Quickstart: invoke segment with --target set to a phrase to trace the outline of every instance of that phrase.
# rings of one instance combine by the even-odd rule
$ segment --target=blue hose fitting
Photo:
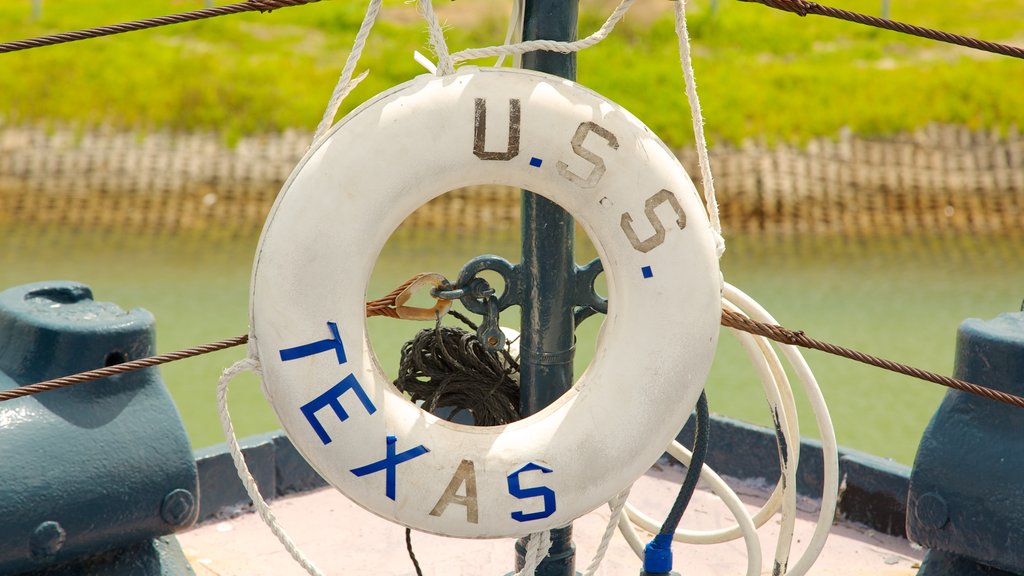
[[[646,545],[645,549],[643,565],[643,576],[652,576],[662,574],[668,574],[672,571],[673,561],[671,548],[672,540],[672,534],[657,534],[653,540]]]

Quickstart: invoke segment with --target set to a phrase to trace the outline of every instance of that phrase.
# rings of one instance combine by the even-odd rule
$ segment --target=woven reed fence
[[[845,134],[835,139],[815,140],[801,147],[748,144],[741,147],[717,146],[711,153],[725,230],[732,233],[847,235],[885,235],[924,232],[1024,234],[1024,137],[1015,131],[1002,135],[937,125],[912,134],[886,139],[864,139]],[[133,231],[228,231],[245,235],[258,231],[279,189],[308,146],[309,134],[298,132],[247,138],[230,147],[216,134],[129,133],[100,130],[79,133],[69,130],[0,125],[0,224],[51,224],[66,228],[97,228]],[[409,218],[405,226],[478,234],[516,230],[519,220],[519,192],[507,187],[476,187],[453,191],[424,206]],[[699,175],[693,149],[678,153],[690,174]]]

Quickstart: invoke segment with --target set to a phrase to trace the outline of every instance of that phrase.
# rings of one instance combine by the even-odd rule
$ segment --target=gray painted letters
[[[482,98],[475,98],[474,133],[474,155],[483,160],[496,160],[507,161],[517,156],[519,152],[520,140],[521,109],[519,99],[510,99],[509,126],[508,142],[505,152],[485,151],[486,131],[486,100]]]
[[[674,194],[664,189],[648,198],[645,202],[645,214],[654,230],[654,234],[641,242],[632,226],[633,219],[629,213],[623,213],[621,217],[621,228],[634,248],[643,253],[647,253],[663,243],[665,239],[666,231],[655,211],[658,206],[666,202],[670,204],[677,216],[676,223],[680,229],[684,229],[686,224],[686,215]]]
[[[595,153],[583,147],[583,143],[588,133],[592,132],[605,139],[609,147],[613,149],[618,149],[619,145],[615,135],[603,127],[593,122],[580,123],[571,141],[572,149],[577,155],[591,163],[593,167],[590,172],[585,178],[573,173],[565,162],[559,161],[556,166],[560,174],[565,178],[583,188],[595,187],[606,171],[606,167],[602,158]]]
[[[479,515],[477,489],[474,463],[469,460],[462,460],[445,491],[429,514],[438,517],[442,515],[449,504],[465,505],[467,522],[475,524],[479,523]],[[465,483],[465,495],[461,496],[457,494],[458,490]]]

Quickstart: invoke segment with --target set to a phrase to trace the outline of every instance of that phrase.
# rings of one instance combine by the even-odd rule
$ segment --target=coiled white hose
[[[743,537],[747,550],[747,576],[761,574],[762,563],[759,540],[756,530],[782,509],[782,518],[774,561],[782,573],[797,576],[805,574],[822,550],[834,517],[838,492],[838,455],[834,432],[827,408],[817,382],[798,349],[788,345],[780,345],[783,354],[789,362],[808,397],[822,441],[824,472],[822,503],[817,525],[808,546],[795,564],[786,571],[794,531],[796,515],[796,475],[799,451],[799,432],[797,411],[791,385],[778,355],[767,339],[732,329],[757,371],[785,447],[786,458],[779,457],[783,479],[760,510],[751,517],[735,493],[706,464],[700,476],[723,501],[737,520],[737,524],[724,528],[702,531],[678,529],[673,540],[694,544],[716,544]],[[638,556],[643,555],[643,545],[632,524],[656,534],[660,527],[654,520],[627,503],[625,514],[619,523],[620,531]],[[735,287],[725,283],[723,305],[726,309],[745,314],[757,321],[777,323],[757,302]],[[685,464],[689,463],[689,451],[674,441],[668,448],[668,452]]]

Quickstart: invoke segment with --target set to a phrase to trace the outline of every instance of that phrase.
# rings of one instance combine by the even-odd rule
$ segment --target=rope
[[[366,317],[383,316],[394,318],[399,318],[395,309],[397,297],[401,294],[419,279],[429,274],[427,273],[420,273],[412,277],[384,296],[366,303]]]
[[[508,45],[522,41],[523,28],[525,20],[525,0],[513,0],[513,4],[511,12],[510,19],[505,38],[504,45]],[[498,58],[493,67],[499,68],[503,66],[505,58],[509,54],[502,53]],[[513,55],[512,68],[521,68],[521,55]]]
[[[432,4],[432,0],[420,0],[419,3],[420,12],[428,24],[429,42],[433,48],[438,59],[436,75],[440,76],[448,75],[454,73],[454,61],[449,52],[442,28],[433,10]]]
[[[546,531],[529,534],[524,561],[524,565],[522,569],[514,574],[514,576],[534,576],[537,568],[546,556],[551,546],[550,532]]]
[[[0,402],[58,389],[81,383],[118,375],[171,362],[199,356],[245,344],[250,340],[247,334],[186,349],[135,360],[45,381],[22,386],[6,391],[0,392]],[[395,307],[396,299],[403,291],[426,274],[422,273],[414,276],[385,296],[366,303],[366,317],[381,316],[398,318]]]
[[[704,122],[699,99],[696,88],[696,83],[692,63],[689,37],[686,22],[686,0],[677,0],[675,4],[675,13],[676,31],[679,45],[680,59],[684,77],[687,97],[691,111],[691,118],[702,178],[707,212],[715,238],[717,257],[721,258],[725,250],[725,244],[719,214],[719,208],[715,193],[714,183],[704,130]]]
[[[366,41],[381,8],[382,0],[370,0],[367,10],[341,74],[330,98],[324,114],[316,129],[313,142],[318,141],[330,128],[343,101],[348,95],[367,75],[369,71],[365,71],[353,80],[352,75],[365,46]]]
[[[441,327],[439,320],[434,329],[423,330],[402,347],[399,374],[393,383],[399,390],[409,394],[412,402],[421,402],[424,410],[432,413],[439,407],[453,407],[447,419],[452,420],[460,411],[469,410],[476,426],[494,426],[520,420],[518,408],[519,384],[515,377],[519,370],[517,361],[506,349],[497,354],[486,351],[476,335],[458,328]],[[628,487],[610,501],[611,516],[601,540],[584,576],[593,576],[605,556],[630,492]],[[418,576],[423,575],[411,543],[411,530],[406,528],[407,551]],[[529,554],[533,538],[528,543],[528,555],[521,574],[534,574]],[[474,330],[476,326],[462,315],[456,315]],[[542,548],[542,543],[538,539],[535,546]]]
[[[247,0],[236,4],[201,9],[188,12],[9,42],[0,44],[0,54],[83,40],[252,11],[269,12],[277,9],[316,3],[322,0]],[[756,2],[772,8],[805,16],[809,14],[825,16],[1007,56],[1024,59],[1024,49],[1017,47],[927,28],[822,5],[804,0],[739,0],[745,2]],[[425,16],[429,15],[431,41],[442,63],[439,69],[441,74],[452,73],[454,63],[484,57],[523,53],[536,50],[546,50],[567,53],[587,48],[603,40],[625,13],[634,0],[623,0],[599,31],[584,39],[574,42],[556,42],[540,40],[507,45],[465,50],[449,56],[442,32],[428,0],[419,0]]]
[[[393,382],[397,389],[409,394],[412,402],[421,402],[424,410],[432,412],[441,407],[453,407],[449,420],[464,411],[470,412],[476,426],[495,426],[519,420],[519,384],[515,376],[519,371],[519,365],[506,349],[501,350],[501,354],[494,354],[484,348],[477,335],[458,328],[440,326],[439,322],[435,328],[422,330],[402,346],[398,376]]]
[[[775,9],[794,13],[800,16],[805,16],[809,14],[829,17],[897,32],[1007,56],[1024,59],[1024,48],[982,40],[970,37],[922,27],[887,19],[822,5],[804,0],[739,0],[745,2],[756,2]]]
[[[223,6],[206,8],[182,13],[75,31],[9,42],[0,44],[0,53],[5,53],[107,36],[227,15],[253,11],[268,12],[281,8],[311,4],[322,0],[248,0],[239,3]]]
[[[149,357],[41,382],[18,387],[8,391],[0,392],[0,402],[61,388],[85,382],[113,376],[162,364],[210,353],[244,344],[249,341],[247,334],[212,343],[201,345],[187,349]]]
[[[412,531],[408,526],[405,530],[405,536],[407,552],[413,564],[417,576],[424,576],[418,560],[415,555],[413,548],[411,536]]]
[[[302,553],[280,525],[266,501],[262,498],[255,481],[246,463],[235,434],[228,408],[227,401],[228,386],[233,378],[242,372],[251,371],[261,375],[260,363],[253,350],[249,350],[249,356],[237,362],[224,371],[218,382],[217,397],[219,413],[224,433],[227,440],[230,454],[239,476],[257,512],[292,557],[312,576],[324,576],[313,563]]]
[[[803,331],[793,331],[778,325],[757,322],[737,313],[723,310],[721,325],[765,337],[783,343],[817,350],[982,397],[1020,408],[1024,408],[1024,397],[1007,393],[864,353],[807,337]],[[150,357],[19,387],[0,393],[0,402],[58,389],[81,383],[117,375],[217,351],[248,343],[248,335],[243,335],[187,349]],[[384,307],[371,309],[368,302],[366,315],[396,317]]]
[[[803,331],[794,331],[775,324],[769,324],[755,321],[734,312],[723,310],[721,324],[725,326],[765,337],[778,342],[817,350],[887,370],[934,383],[1024,409],[1024,397],[1011,394],[978,385],[959,379],[945,376],[921,369],[808,337]]]
[[[470,49],[463,50],[451,55],[452,62],[457,62],[510,54],[516,55],[539,50],[567,53],[577,52],[595,45],[607,37],[633,4],[634,0],[623,0],[621,2],[598,31],[583,39],[571,42],[563,42],[547,40],[535,40],[513,44]]]
[[[606,553],[628,500],[631,486],[626,486],[628,487],[614,497],[608,504],[610,509],[610,518],[595,554],[587,568],[585,570],[583,576],[593,576],[596,572],[605,557]]]

